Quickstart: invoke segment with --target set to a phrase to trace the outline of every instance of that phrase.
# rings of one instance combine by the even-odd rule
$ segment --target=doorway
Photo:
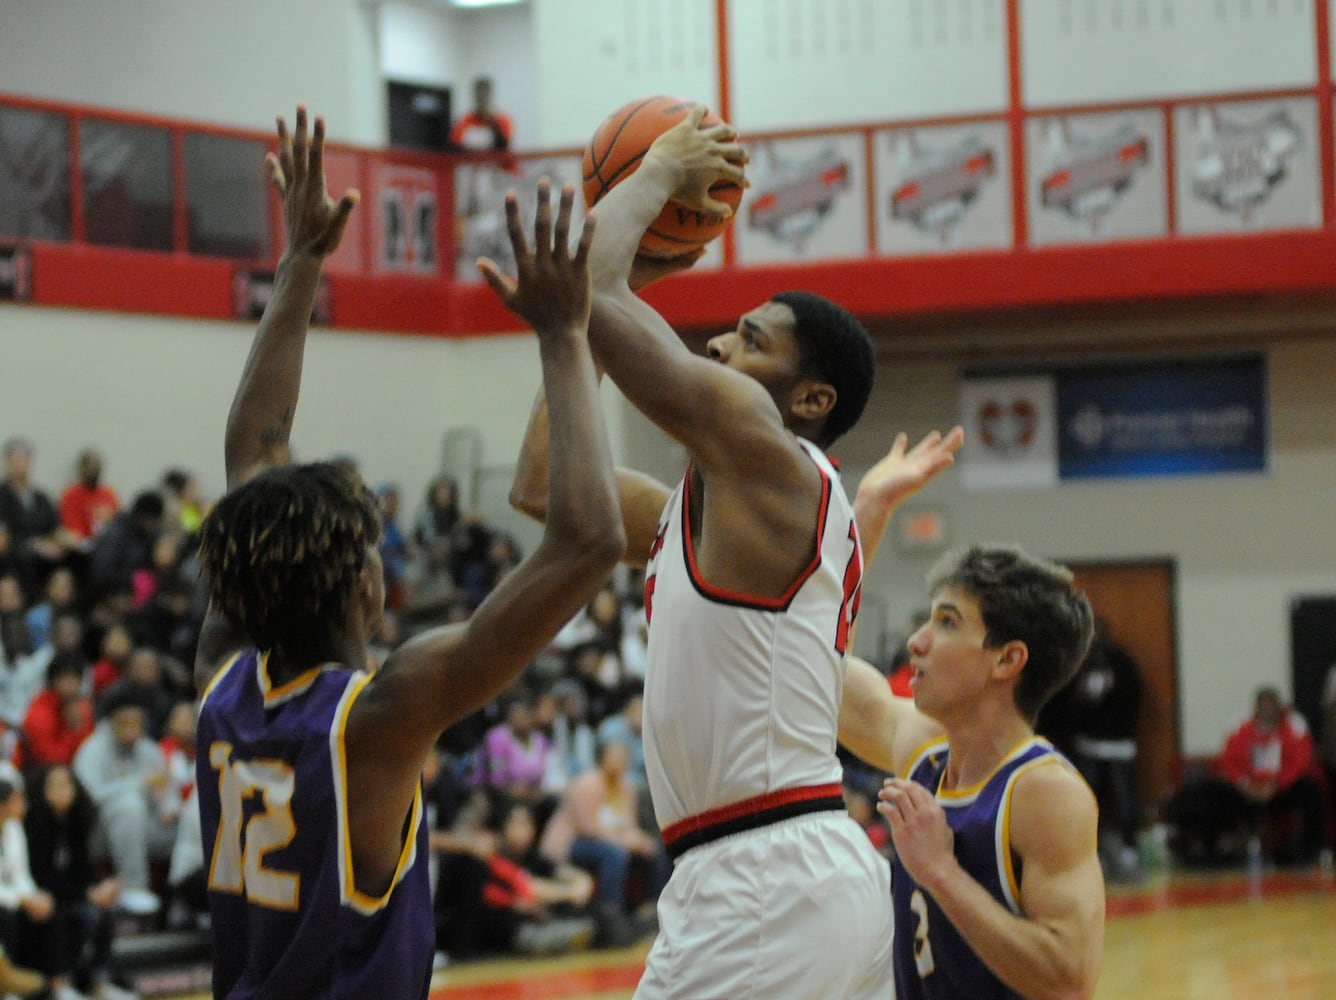
[[[1169,560],[1102,563],[1068,563],[1075,576],[1077,585],[1087,594],[1096,616],[1107,622],[1112,639],[1128,651],[1142,669],[1143,695],[1138,727],[1138,773],[1142,811],[1142,825],[1157,820],[1161,808],[1176,788],[1181,743],[1179,730],[1176,615],[1173,562]]]

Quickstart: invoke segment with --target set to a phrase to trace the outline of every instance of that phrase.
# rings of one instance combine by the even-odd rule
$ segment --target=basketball
[[[655,96],[631,101],[608,116],[598,127],[583,154],[582,170],[584,198],[587,206],[592,208],[614,186],[635,172],[650,146],[657,137],[686,117],[697,102],[670,96]],[[640,254],[661,259],[670,259],[696,250],[718,237],[732,221],[670,202],[647,230],[639,246]],[[712,197],[727,203],[736,211],[742,197],[742,189],[735,183],[723,180],[710,188]],[[709,111],[701,122],[703,126],[721,124],[723,119]]]

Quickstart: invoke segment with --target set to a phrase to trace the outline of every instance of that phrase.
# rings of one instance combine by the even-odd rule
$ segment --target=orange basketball
[[[598,127],[584,153],[582,166],[584,198],[587,206],[593,207],[615,185],[635,172],[648,149],[657,137],[685,118],[697,102],[670,96],[655,96],[631,101],[608,116]],[[639,253],[667,260],[694,251],[719,236],[731,221],[670,202],[647,230],[639,246]],[[725,181],[711,187],[712,196],[727,203],[736,211],[744,192],[737,184]],[[717,125],[723,120],[710,111],[702,120],[703,125]]]

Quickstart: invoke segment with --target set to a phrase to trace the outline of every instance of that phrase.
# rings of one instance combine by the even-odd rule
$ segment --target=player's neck
[[[291,652],[279,647],[270,650],[269,669],[272,680],[280,684],[297,677],[311,670],[328,664],[335,663],[354,669],[363,669],[366,664],[365,643],[336,639],[320,646]]]
[[[976,719],[967,724],[947,727],[950,750],[947,768],[942,787],[946,789],[960,789],[971,788],[986,782],[1001,763],[1023,743],[1034,736],[1033,728],[1027,721],[1013,712],[995,719]]]

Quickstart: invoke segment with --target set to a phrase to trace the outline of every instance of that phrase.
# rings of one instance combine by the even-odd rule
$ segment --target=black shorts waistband
[[[802,815],[825,811],[845,811],[846,807],[839,782],[824,785],[806,786],[781,790],[741,801],[689,817],[663,828],[662,837],[668,856],[674,860],[687,851],[727,836],[748,831]]]

